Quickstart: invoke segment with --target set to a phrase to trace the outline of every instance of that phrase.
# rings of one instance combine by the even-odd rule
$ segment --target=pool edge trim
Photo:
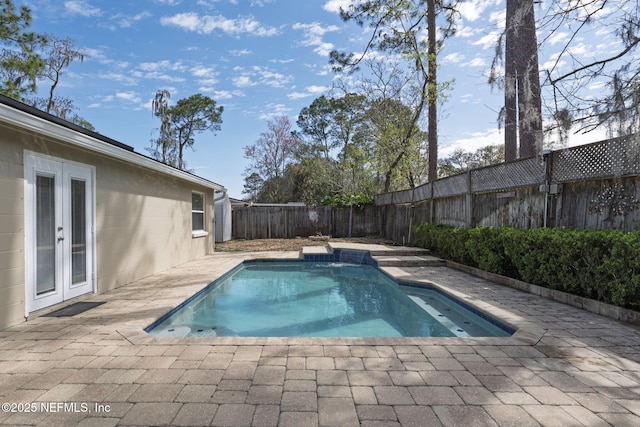
[[[533,328],[521,317],[485,302],[473,299],[468,295],[444,285],[425,280],[401,278],[377,264],[374,267],[400,285],[406,283],[432,287],[454,299],[458,300],[491,318],[494,318],[515,331],[509,337],[471,337],[467,338],[451,337],[175,337],[160,337],[149,334],[146,330],[151,330],[181,307],[206,290],[215,282],[227,277],[245,263],[255,261],[271,261],[272,259],[260,257],[253,257],[242,260],[192,295],[158,318],[141,320],[118,329],[118,333],[133,344],[150,344],[154,343],[173,344],[197,343],[205,345],[460,345],[462,340],[469,343],[487,345],[535,345],[545,333],[544,329]],[[300,256],[294,258],[277,258],[272,260],[283,261],[305,261],[304,257]],[[371,256],[371,251],[352,249],[353,251],[366,252]],[[437,268],[451,268],[443,266]]]

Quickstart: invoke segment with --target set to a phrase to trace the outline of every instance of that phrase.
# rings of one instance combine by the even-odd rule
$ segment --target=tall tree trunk
[[[504,109],[505,121],[505,161],[512,161],[518,157],[523,158],[535,156],[542,150],[542,121],[537,42],[535,22],[534,0],[507,0],[506,15],[505,68],[505,105]]]
[[[428,143],[428,181],[431,182],[437,179],[438,142],[437,125],[437,64],[436,57],[437,53],[436,18],[436,0],[428,0],[427,5],[428,41]]]
[[[521,9],[522,25],[519,31],[519,53],[518,82],[520,145],[520,158],[533,157],[541,152],[542,144],[542,120],[537,41],[535,22],[534,0],[519,0]]]
[[[505,73],[504,92],[505,102],[504,109],[505,131],[505,162],[516,160],[518,156],[517,149],[518,145],[517,90],[516,51],[516,35],[517,29],[515,15],[520,0],[507,0],[506,5],[506,24],[505,47]]]

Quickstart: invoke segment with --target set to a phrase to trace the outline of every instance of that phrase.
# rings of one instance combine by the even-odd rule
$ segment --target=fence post
[[[548,212],[549,206],[549,202],[550,184],[552,173],[551,155],[551,151],[545,150],[542,154],[543,159],[544,163],[544,198],[543,221],[543,228],[547,228]]]
[[[468,228],[472,228],[474,226],[473,221],[473,198],[471,178],[471,170],[466,172],[466,182],[467,188],[465,204],[466,212],[466,219],[465,221]]]
[[[429,184],[430,190],[430,196],[429,217],[429,222],[431,225],[434,221],[435,211],[435,200],[433,186],[433,182],[432,180]]]

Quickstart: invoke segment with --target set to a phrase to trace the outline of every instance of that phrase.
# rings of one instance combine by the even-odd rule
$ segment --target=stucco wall
[[[116,164],[101,159],[96,165],[97,228],[99,291],[109,290],[138,279],[203,256],[212,251],[212,191],[177,179],[123,164]],[[206,226],[211,235],[201,238],[192,238],[191,215],[192,191],[204,193],[206,202]]]
[[[24,312],[24,300],[25,296],[24,283],[25,276],[24,271],[25,258],[24,253],[24,191],[22,154],[18,155],[16,144],[5,144],[5,129],[0,127],[0,327],[23,320]]]
[[[96,170],[96,197],[97,291],[101,293],[205,255],[213,251],[214,234],[213,221],[213,189],[172,176],[84,150],[64,143],[0,124],[0,328],[24,321],[25,277],[24,230],[24,175],[23,154],[24,150],[94,166]],[[191,195],[193,190],[205,194],[205,226],[210,235],[193,239],[191,228]]]

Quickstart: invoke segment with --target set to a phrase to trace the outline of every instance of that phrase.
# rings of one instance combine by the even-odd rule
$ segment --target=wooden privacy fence
[[[535,228],[547,226],[563,226],[594,230],[613,229],[628,231],[640,228],[640,143],[637,135],[549,152],[538,158],[530,158],[477,169],[422,185],[413,189],[378,195],[375,201],[381,212],[384,236],[399,242],[403,236],[410,236],[412,227],[423,222],[434,222],[464,227],[485,226],[512,226],[520,228]]]
[[[317,234],[328,235],[335,237],[351,237],[379,235],[381,227],[378,208],[374,206],[367,206],[362,209],[343,207],[317,206],[256,206],[234,207],[232,213],[232,239],[291,238],[312,236]]]
[[[435,222],[463,227],[486,226],[512,226],[520,228],[558,227],[565,226],[591,230],[614,229],[629,231],[640,228],[640,142],[637,136],[609,140],[546,153],[542,156],[477,169],[422,185],[413,189],[377,195],[374,206],[368,206],[361,210],[346,207],[276,206],[251,206],[234,208],[232,218],[233,239],[286,238],[312,235],[319,233],[336,237],[379,235],[399,243],[413,242],[412,228],[424,222]]]

